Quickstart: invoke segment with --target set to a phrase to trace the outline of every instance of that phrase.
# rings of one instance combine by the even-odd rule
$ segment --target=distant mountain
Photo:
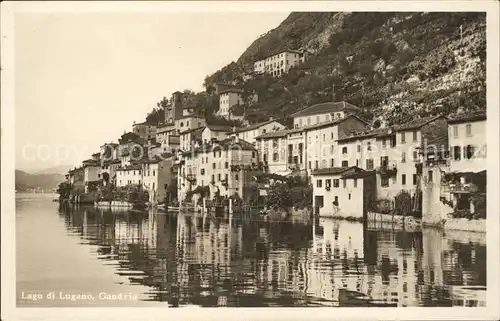
[[[294,12],[273,30],[255,40],[237,61],[229,64],[205,79],[205,86],[220,82],[234,82],[249,92],[256,91],[260,101],[247,109],[246,116],[255,115],[279,118],[287,116],[300,109],[313,104],[334,100],[347,101],[364,109],[367,119],[379,118],[387,120],[389,124],[404,123],[410,119],[438,113],[449,114],[460,108],[467,110],[486,109],[486,14],[479,12]],[[311,54],[306,62],[282,77],[274,78],[262,76],[244,82],[244,74],[253,70],[253,62],[286,49],[306,48]]]
[[[15,170],[15,189],[18,191],[25,191],[29,189],[36,189],[49,190],[58,187],[59,183],[63,182],[65,180],[65,176],[61,174],[30,174],[20,170]]]
[[[75,167],[71,165],[59,165],[59,166],[48,168],[42,170],[38,170],[33,173],[34,174],[58,174],[65,175],[71,169]]]

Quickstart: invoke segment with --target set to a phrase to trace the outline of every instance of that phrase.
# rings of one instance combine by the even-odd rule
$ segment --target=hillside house
[[[156,141],[161,144],[161,152],[163,153],[170,152],[174,152],[178,150],[180,146],[180,139],[175,128],[175,123],[169,124],[163,124],[158,126],[156,136]]]
[[[297,66],[301,63],[305,61],[306,55],[304,51],[292,50],[286,50],[275,54],[271,55],[261,60],[254,62],[254,73],[258,74],[267,73],[274,77],[281,76],[287,73],[292,67]]]
[[[294,128],[301,128],[321,123],[343,118],[350,114],[357,114],[362,111],[362,109],[349,103],[344,101],[339,102],[329,102],[317,104],[310,106],[299,111],[291,115],[293,119]]]
[[[271,118],[270,120],[234,130],[229,133],[230,136],[235,136],[245,141],[255,144],[256,142],[255,138],[260,135],[271,132],[285,129],[285,126],[276,120]]]
[[[148,122],[136,123],[134,122],[133,126],[133,130],[132,132],[141,138],[145,142],[151,139],[154,139],[156,135],[157,127],[156,125],[152,125],[147,123]]]
[[[166,196],[174,196],[172,195],[167,195],[170,186],[174,185],[173,180],[176,179],[173,164],[175,154],[161,154],[163,155],[142,161],[140,163],[142,167],[140,174],[142,174],[142,184],[145,190],[148,191],[149,197],[149,201],[153,204],[164,203]]]
[[[216,113],[216,115],[230,119],[235,117],[231,112],[231,107],[238,105],[244,104],[245,102],[242,95],[244,90],[234,87],[230,87],[232,88],[227,88],[223,90],[219,91],[219,108]],[[249,102],[258,102],[258,94],[252,94],[248,99]],[[242,115],[236,116],[238,117]]]

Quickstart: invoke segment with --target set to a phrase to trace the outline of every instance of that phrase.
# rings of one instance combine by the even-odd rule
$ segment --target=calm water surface
[[[365,226],[360,223],[323,219],[299,223],[270,223],[237,219],[209,218],[184,214],[140,213],[96,209],[92,207],[62,208],[47,195],[31,194],[17,194],[16,199],[17,306],[238,306],[242,307],[307,306],[484,306],[486,294],[486,243],[484,234],[447,233],[431,229],[413,232],[396,231],[382,226]]]

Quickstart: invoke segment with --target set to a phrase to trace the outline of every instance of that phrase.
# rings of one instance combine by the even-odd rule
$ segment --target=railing
[[[392,176],[397,174],[397,168],[395,164],[391,164],[393,165],[384,165],[377,168],[377,173],[383,176]]]
[[[459,184],[455,184],[453,183],[448,185],[448,191],[452,193],[473,193],[478,191],[478,187],[476,185],[469,183]]]

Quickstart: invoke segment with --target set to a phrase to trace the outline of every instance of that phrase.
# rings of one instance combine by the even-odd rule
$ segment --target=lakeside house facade
[[[210,191],[211,200],[216,195],[231,197],[236,193],[239,197],[243,197],[243,188],[246,182],[247,178],[242,168],[238,169],[233,166],[242,166],[254,164],[258,163],[257,151],[253,145],[236,137],[203,145],[198,145],[194,149],[182,154],[179,168],[178,177],[179,199],[184,201],[189,191],[192,191],[198,187],[208,187]]]
[[[368,211],[368,206],[376,201],[376,180],[374,171],[365,171],[357,167],[354,166],[350,167],[336,167],[316,169],[312,173],[313,195],[313,207],[318,215],[325,217],[341,217],[362,218],[364,214]]]

